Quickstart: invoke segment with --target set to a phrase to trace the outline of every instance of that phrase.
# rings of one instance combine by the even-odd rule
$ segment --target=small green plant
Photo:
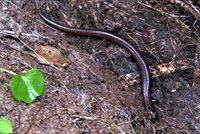
[[[26,103],[30,103],[34,102],[36,98],[42,94],[44,90],[44,77],[42,73],[37,69],[32,69],[28,71],[24,74],[17,74],[9,70],[2,68],[0,68],[0,70],[14,75],[14,76],[10,81],[9,85],[11,89],[13,95],[16,100],[22,101]]]
[[[13,130],[12,125],[10,121],[4,118],[0,118],[0,134],[9,134],[13,132]]]

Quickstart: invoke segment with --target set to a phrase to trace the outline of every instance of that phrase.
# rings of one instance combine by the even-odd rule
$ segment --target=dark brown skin
[[[41,14],[40,15],[41,17],[45,22],[51,26],[64,32],[70,33],[70,34],[86,36],[95,37],[99,38],[106,39],[126,48],[132,55],[139,68],[141,77],[142,79],[142,85],[144,101],[145,107],[148,112],[155,115],[155,110],[153,105],[152,102],[150,94],[150,82],[149,71],[147,65],[140,54],[137,51],[133,46],[124,40],[112,34],[106,32],[94,30],[82,29],[69,27],[58,24],[50,20]]]

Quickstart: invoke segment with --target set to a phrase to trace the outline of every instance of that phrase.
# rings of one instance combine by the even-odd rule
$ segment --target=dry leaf
[[[70,60],[62,55],[61,54],[59,50],[54,47],[50,46],[45,46],[39,45],[36,42],[34,45],[36,53],[37,51],[37,56],[36,54],[32,55],[37,58],[39,62],[43,64],[54,65],[59,67],[63,66],[61,67],[65,67],[69,65],[70,64]]]

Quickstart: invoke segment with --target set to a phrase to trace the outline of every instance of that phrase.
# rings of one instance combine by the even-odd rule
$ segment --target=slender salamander
[[[126,48],[132,55],[139,68],[142,81],[142,85],[144,101],[145,107],[148,112],[155,113],[155,111],[154,107],[152,103],[150,92],[150,80],[148,67],[141,55],[138,52],[133,46],[126,41],[121,38],[109,33],[103,31],[84,29],[74,28],[65,26],[58,24],[51,20],[46,17],[40,13],[39,13],[41,17],[46,23],[55,28],[60,30],[61,31],[76,35],[80,35],[84,36],[95,37],[99,38],[106,39]]]

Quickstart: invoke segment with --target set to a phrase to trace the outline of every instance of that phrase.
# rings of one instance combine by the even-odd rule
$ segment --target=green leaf
[[[13,130],[12,125],[10,121],[4,118],[0,118],[0,134],[7,134],[12,133]]]
[[[18,74],[13,77],[10,82],[10,87],[15,99],[22,101],[24,101],[26,103],[31,103],[39,96],[43,93],[44,89],[44,77],[42,73],[37,69],[32,69],[28,71],[23,75],[20,75]]]

